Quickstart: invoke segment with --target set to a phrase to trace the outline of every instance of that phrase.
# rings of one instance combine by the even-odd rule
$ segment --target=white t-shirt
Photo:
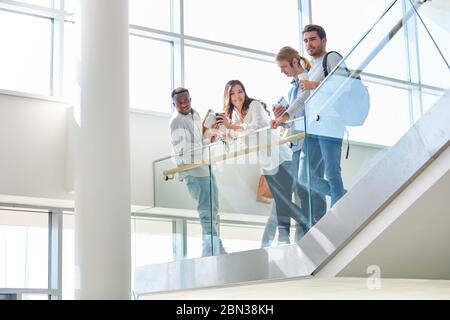
[[[260,101],[254,100],[249,104],[249,109],[244,119],[240,119],[236,111],[233,112],[232,117],[232,124],[243,124],[244,131],[231,130],[232,135],[239,138],[237,142],[248,147],[254,147],[258,146],[263,147],[274,143],[276,144],[268,148],[262,148],[257,152],[250,153],[249,161],[255,161],[254,157],[257,157],[257,163],[261,164],[262,174],[269,175],[276,173],[281,163],[292,160],[292,152],[289,147],[285,144],[280,145],[275,143],[281,138],[277,130],[270,129],[270,122],[271,120],[268,113]],[[253,134],[256,130],[265,129],[267,130],[262,130],[256,134]]]
[[[300,96],[294,101],[287,111],[291,119],[300,113],[305,113],[307,125],[306,131],[310,134],[339,138],[341,139],[345,130],[345,126],[335,109],[335,105],[326,103],[338,90],[339,86],[343,78],[333,74],[319,90],[309,101],[305,111],[305,102],[315,90],[304,90]],[[322,65],[325,55],[316,59],[312,59],[312,67],[308,74],[309,80],[322,82],[325,78]],[[341,60],[341,56],[332,51],[327,58],[327,70],[332,71]],[[296,129],[304,129],[303,123],[294,124]],[[320,121],[316,120],[318,115],[320,115]],[[340,66],[345,67],[345,65]]]

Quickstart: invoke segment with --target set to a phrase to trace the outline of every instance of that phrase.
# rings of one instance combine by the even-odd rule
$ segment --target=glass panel
[[[51,93],[51,52],[52,44],[51,40],[52,32],[52,23],[50,19],[41,18],[20,14],[13,13],[0,10],[0,41],[2,45],[0,52],[0,88],[4,89],[48,95]]]
[[[415,30],[408,25],[407,33],[401,26],[414,21],[414,12],[408,2],[404,11],[400,10],[402,2],[398,1],[382,20],[350,55],[344,62],[339,63],[340,58],[332,54],[328,58],[328,70],[330,74],[324,81],[323,68],[323,55],[316,59],[309,74],[310,80],[321,81],[320,85],[307,100],[304,120],[295,120],[295,128],[300,130],[306,126],[306,138],[304,142],[299,168],[299,182],[310,190],[311,202],[308,206],[311,226],[315,224],[323,215],[322,207],[324,198],[328,208],[334,206],[384,155],[410,128],[423,114],[424,110],[429,110],[436,101],[448,88],[449,70],[443,59],[439,56],[436,47],[429,43],[426,50],[434,53],[432,60],[416,53],[421,46],[416,47],[411,44],[416,37]],[[389,65],[398,70],[409,70],[407,81],[400,81],[387,78],[394,76],[391,70],[378,69],[387,55],[390,61]],[[419,70],[435,70],[435,88],[420,84]],[[408,55],[392,54],[390,44],[403,37],[404,46],[409,43]],[[361,73],[372,70],[377,70],[379,76]],[[431,40],[422,36],[421,41]],[[417,60],[420,56],[420,69]],[[295,109],[291,109],[291,113],[295,114]],[[418,25],[419,33],[422,26]],[[337,64],[338,68],[332,71]]]
[[[134,256],[133,260],[135,267],[159,263],[173,261],[172,220],[164,220],[147,217],[143,217],[134,215],[132,223],[134,227],[132,241],[133,248],[132,252]]]
[[[201,139],[199,144],[190,144],[192,137],[183,129],[172,131],[172,137],[181,153],[181,143],[186,151],[178,156],[171,157],[154,163],[155,193],[155,208],[149,209],[154,213],[167,215],[179,220],[173,235],[175,241],[173,245],[174,258],[178,259],[186,257],[191,258],[211,255],[220,248],[212,249],[212,242],[218,233],[217,208],[217,198],[218,194],[214,182],[210,177],[208,164],[209,150],[201,148]],[[192,145],[195,151],[190,151]]]
[[[328,79],[324,80],[322,61],[318,58],[309,73],[309,79],[321,82],[306,104],[306,109],[290,110],[296,119],[275,130],[269,128],[274,116],[267,114],[261,104],[250,110],[257,110],[256,122],[248,121],[247,125],[239,129],[227,123],[227,131],[220,125],[216,132],[223,140],[209,146],[197,154],[208,153],[208,157],[200,156],[183,162],[180,156],[154,162],[155,206],[175,215],[187,215],[187,258],[200,257],[202,226],[196,220],[198,202],[187,192],[186,179],[180,181],[179,172],[188,172],[193,168],[185,165],[199,162],[207,158],[203,165],[210,164],[209,190],[217,189],[217,207],[221,223],[217,228],[218,235],[213,242],[220,248],[215,252],[232,252],[294,242],[299,239],[366,174],[409,129],[417,119],[415,115],[418,105],[420,110],[419,117],[428,110],[448,88],[449,70],[433,45],[420,38],[422,26],[418,25],[419,43],[425,43],[434,55],[431,63],[419,53],[419,62],[413,59],[417,48],[411,46],[416,32],[414,28],[398,28],[404,15],[410,19],[411,7],[399,0],[350,55],[342,66],[333,71],[341,57],[329,57]],[[222,117],[216,114],[224,111],[224,84],[231,79],[241,79],[249,96],[273,103],[286,91],[288,84],[284,76],[280,76],[278,82],[270,83],[266,80],[275,81],[278,68],[270,63],[195,48],[186,47],[186,82],[193,98],[193,104],[209,122],[208,108],[213,110],[211,123]],[[416,71],[437,68],[438,79],[431,86],[420,81]],[[230,117],[229,122],[238,124],[246,119],[244,115]],[[289,100],[290,109],[297,104]]]
[[[63,276],[62,291],[62,300],[73,300],[75,297],[74,278],[75,272],[74,265],[75,267],[75,259],[74,252],[75,248],[74,239],[74,231],[75,217],[73,213],[69,213],[65,212],[63,216],[63,255],[62,257],[63,261],[62,272]]]
[[[199,222],[188,222],[187,225],[187,253],[186,258],[188,259],[193,258],[197,258],[202,256],[202,228]]]
[[[78,4],[79,0],[64,0],[64,7],[65,11],[73,12],[78,11],[79,4],[78,6]]]
[[[157,41],[135,36],[130,36],[130,104],[132,108],[144,109],[168,113],[171,109],[170,93],[171,91],[171,44],[167,42]]]
[[[191,93],[192,103],[193,107],[197,109],[203,118],[209,108],[218,110],[222,109],[223,101],[223,91],[226,83],[232,79],[238,79],[245,83],[246,89],[260,99],[268,103],[274,103],[279,97],[280,93],[284,92],[286,87],[286,78],[280,74],[279,69],[275,63],[268,62],[246,58],[189,47],[186,47],[185,51],[186,61],[186,84]],[[212,75],[211,70],[215,70]]]
[[[346,0],[342,1],[328,0],[315,0],[311,1],[312,23],[320,25],[326,30],[327,36],[327,46],[329,50],[334,50],[339,52],[343,55],[347,54],[348,52],[381,15],[393,0],[362,1],[358,0]],[[359,14],[351,14],[351,19],[337,19],[337,17],[343,17],[348,16],[351,12]]]
[[[80,57],[79,52],[79,38],[77,34],[77,26],[73,23],[65,23],[64,28],[64,32],[65,36],[64,41],[64,97],[75,105],[79,105],[80,99],[80,90],[79,79],[77,70],[79,66],[79,61]]]
[[[448,40],[450,37],[450,10],[448,1],[444,0],[434,0],[429,2],[425,5],[420,7],[419,14],[427,28],[431,34],[447,61],[450,59],[450,43]],[[421,25],[419,32],[419,41],[425,41],[428,43],[432,40],[426,35],[425,30],[421,22],[417,22]],[[427,52],[432,51],[430,52],[433,56],[435,53],[433,46],[428,47],[423,44],[418,45],[422,51]],[[430,62],[429,58],[424,57],[420,60]]]
[[[309,197],[306,189],[298,190],[294,188],[295,184],[292,161],[293,153],[289,145],[290,140],[297,141],[294,137],[301,138],[293,133],[282,130],[276,130],[268,129],[271,119],[261,104],[252,102],[249,107],[248,114],[243,120],[248,126],[243,130],[229,126],[225,144],[220,143],[211,148],[211,154],[213,173],[216,177],[219,194],[221,224],[220,229],[225,249],[229,252],[246,250],[280,244],[287,244],[300,239],[303,234],[307,222],[300,201]],[[231,229],[227,220],[240,220],[242,224]],[[231,122],[237,125],[243,123],[234,115]]]
[[[21,300],[49,300],[49,296],[44,294],[23,294],[21,298],[23,299]]]
[[[22,2],[35,5],[43,6],[48,7],[52,7],[53,5],[53,0],[20,0],[18,1]]]
[[[170,112],[171,103],[169,94],[171,90],[171,44],[167,42],[153,40],[136,36],[130,36],[130,107],[132,108],[156,111],[166,113]],[[69,23],[65,24],[66,39],[65,43],[64,94],[66,98],[74,103],[78,103],[80,96],[80,89],[77,78],[77,67],[79,63],[79,48],[76,25]]]
[[[228,253],[248,250],[257,249],[261,247],[261,240],[263,235],[265,223],[260,221],[258,224],[255,222],[250,222],[254,216],[246,215],[246,221],[251,220],[245,224],[233,223],[228,223],[224,221],[226,214],[221,214],[220,233],[221,239],[223,240],[223,244],[226,249]]]
[[[282,46],[289,45],[298,48],[299,42],[299,33],[297,1],[255,0],[240,1],[236,0],[217,1],[201,0],[184,0],[185,31],[187,35],[209,39],[216,41],[272,52],[277,52]]]
[[[365,72],[404,80],[408,79],[406,59],[407,55],[405,48],[406,40],[404,30],[402,29],[396,33],[390,41],[386,43],[383,49],[376,54],[370,64],[365,67]],[[395,4],[378,23],[365,38],[364,45],[359,45],[347,59],[347,64],[356,66],[369,56],[380,42],[383,41],[395,24],[401,19],[403,12],[400,0],[395,3]],[[393,63],[393,57],[402,58],[402,63],[397,64]],[[329,35],[327,38],[327,51],[335,50],[332,46],[328,45]],[[338,36],[339,42],[343,36]],[[373,22],[377,19],[374,19],[370,22]],[[384,11],[381,9],[380,14]],[[368,29],[363,29],[364,32]]]
[[[47,288],[48,284],[48,213],[17,211],[10,211],[0,210],[0,287],[21,288]]]
[[[420,64],[421,83],[439,88],[444,88],[448,87],[449,78],[448,77],[448,67],[439,53],[436,47],[425,28],[423,23],[417,18],[418,43]],[[450,43],[448,40],[450,37],[450,8],[444,9],[444,5],[442,1],[432,1],[427,3],[419,8],[418,12],[435,41],[441,52],[449,64],[450,54]]]
[[[131,24],[170,31],[170,11],[171,1],[163,0],[130,0],[129,3],[129,23]]]

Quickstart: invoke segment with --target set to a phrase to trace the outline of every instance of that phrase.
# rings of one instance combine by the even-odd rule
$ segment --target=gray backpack
[[[338,103],[336,105],[336,110],[340,115],[345,125],[350,126],[359,126],[363,125],[368,115],[370,106],[370,98],[368,90],[359,76],[355,78],[349,79],[348,90],[344,90],[338,99]],[[342,57],[337,51],[330,51],[324,56],[322,66],[325,77],[327,77],[329,73],[327,69],[327,58],[329,54],[333,52],[337,54],[342,58]],[[350,78],[351,73],[346,66],[345,70]]]

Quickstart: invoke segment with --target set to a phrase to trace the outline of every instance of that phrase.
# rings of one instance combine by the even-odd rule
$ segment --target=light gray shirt
[[[172,148],[174,154],[182,154],[175,157],[177,165],[179,166],[184,164],[197,163],[207,159],[205,149],[203,146],[209,143],[209,139],[204,139],[202,131],[202,121],[197,111],[192,108],[191,112],[185,115],[175,110],[173,113],[169,123]],[[196,177],[204,177],[209,176],[209,169],[206,165],[198,168],[193,169],[179,173],[179,178],[182,179],[188,175]]]

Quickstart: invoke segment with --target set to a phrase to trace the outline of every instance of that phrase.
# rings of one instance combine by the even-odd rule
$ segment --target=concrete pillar
[[[79,22],[81,29],[81,61],[80,66],[81,114],[78,159],[76,164],[75,197],[75,297],[79,299],[130,299],[131,291],[131,242],[130,219],[130,164],[129,141],[129,66],[128,31],[128,0],[80,0]]]

